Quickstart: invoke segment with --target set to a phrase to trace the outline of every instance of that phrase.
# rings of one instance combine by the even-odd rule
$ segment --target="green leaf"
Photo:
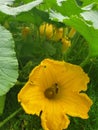
[[[51,8],[55,6],[57,4],[56,0],[50,0],[52,1],[48,0],[43,0],[44,5],[43,3],[44,9],[46,9]]]
[[[24,22],[30,23],[30,22],[34,24],[39,25],[42,23],[44,22],[42,21],[49,21],[49,14],[48,13],[37,9],[38,8],[33,8],[33,9],[29,11],[24,13],[24,12],[21,13],[14,18],[16,20]],[[13,18],[12,17],[12,19],[13,19]]]
[[[82,13],[81,12],[81,16],[85,19],[85,21],[91,22],[92,26],[96,29],[98,29],[98,11],[94,10],[89,10],[91,11],[86,11]]]
[[[14,43],[11,33],[3,27],[1,25],[0,27],[0,96],[5,95],[15,83],[17,79],[18,75],[18,63],[16,57],[16,55],[14,49]]]
[[[83,6],[90,5],[88,4],[94,3],[98,3],[98,0],[80,0],[83,2]]]
[[[53,1],[45,0],[44,0],[44,4],[42,6],[41,4],[41,9],[45,10],[49,9],[47,10],[51,10],[51,9],[56,11],[62,13],[62,15],[71,16],[69,15],[80,14],[78,13],[82,12],[82,10],[75,1],[76,0],[56,0],[58,1],[54,0]]]
[[[59,6],[54,7],[55,10],[59,12],[63,15],[65,16],[76,15],[77,14],[78,15],[81,11],[82,13],[82,10],[74,0],[65,0],[67,1],[62,1],[61,5]]]
[[[2,0],[4,1],[0,1],[0,5],[4,4],[3,5],[5,4],[6,5],[12,5],[15,0]]]
[[[22,0],[23,3],[27,3],[32,2],[32,0]],[[20,4],[19,0],[16,0],[16,4],[18,1]],[[33,1],[34,1],[35,0],[33,0]]]
[[[8,15],[17,15],[22,12],[26,12],[30,10],[35,7],[41,3],[42,3],[43,0],[38,0],[31,2],[17,7],[12,7],[8,6],[5,4],[1,4],[0,7],[0,11]]]

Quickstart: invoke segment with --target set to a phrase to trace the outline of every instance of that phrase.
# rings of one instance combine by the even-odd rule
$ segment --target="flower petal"
[[[35,114],[39,115],[41,111],[42,109],[43,111],[43,107],[45,104],[45,98],[43,94],[40,90],[39,87],[35,86],[31,86],[33,85],[29,82],[26,83],[26,84],[21,90],[18,95],[18,101],[21,102],[22,107],[23,107],[26,113],[31,114]]]
[[[83,90],[86,91],[87,89],[87,83],[89,82],[89,78],[88,76],[83,70],[80,66],[71,64],[63,61],[56,61],[48,59],[46,59],[42,61],[42,64],[46,65],[46,67],[47,65],[50,73],[51,71],[51,76],[53,79],[54,80],[55,78],[56,82],[57,82],[61,85],[59,86],[65,87],[61,89],[67,88],[70,92],[70,90],[75,91],[81,92],[79,91]],[[53,77],[54,75],[54,79]]]
[[[88,116],[88,111],[89,111],[92,104],[92,101],[86,94],[82,93],[71,92],[69,93],[70,92],[66,93],[65,97],[63,92],[63,95],[61,100],[63,101],[61,101],[63,105],[64,109],[65,107],[65,112],[69,115],[71,116],[80,117],[84,119],[86,119],[90,116]]]
[[[48,64],[44,64],[46,63],[41,62],[41,64],[33,69],[34,70],[30,73],[29,80],[33,82],[35,83],[33,84],[37,84],[35,85],[40,86],[43,91],[45,91],[46,88],[51,87],[51,86],[55,81],[56,83],[55,75],[53,74],[52,67]]]
[[[61,108],[61,106],[60,105],[56,103],[51,103],[53,104],[48,104],[48,108],[44,109],[46,110],[42,112],[41,119],[42,122],[41,123],[44,129],[45,130],[59,130],[66,129],[68,126],[70,122],[68,118],[65,114]]]

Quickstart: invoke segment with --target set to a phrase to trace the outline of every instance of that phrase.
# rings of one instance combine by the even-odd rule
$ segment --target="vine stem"
[[[14,112],[9,116],[1,122],[0,123],[0,128],[5,124],[17,114],[23,109],[21,108],[20,108]]]
[[[15,85],[20,86],[24,86],[26,82],[23,82],[17,81]]]
[[[90,58],[91,57],[87,56],[84,61],[79,65],[82,67],[84,67],[88,62],[89,64],[90,59]]]

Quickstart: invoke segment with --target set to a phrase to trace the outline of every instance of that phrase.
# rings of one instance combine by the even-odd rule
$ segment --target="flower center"
[[[52,99],[57,95],[58,91],[58,84],[56,83],[54,84],[49,88],[46,89],[44,93],[45,97],[49,99]]]

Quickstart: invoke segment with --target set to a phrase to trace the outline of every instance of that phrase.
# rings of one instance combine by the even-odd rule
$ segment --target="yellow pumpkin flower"
[[[28,27],[23,27],[22,30],[22,35],[23,39],[29,38],[27,37],[31,35],[31,31],[30,27],[26,26]]]
[[[75,35],[76,31],[74,28],[71,28],[70,33],[69,31],[68,37],[71,38]]]
[[[67,48],[71,47],[71,41],[66,37],[65,37],[61,39],[62,45],[62,50],[64,53],[67,49]]]
[[[55,30],[53,36],[53,40],[56,41],[60,41],[58,40],[62,39],[64,31],[64,29],[62,28],[55,28]]]
[[[39,29],[40,33],[42,36],[45,35],[47,39],[51,39],[53,35],[53,25],[51,24],[47,24],[49,23],[41,25]]]
[[[88,110],[89,111],[92,104],[92,100],[84,93],[82,92],[87,90],[87,83],[89,82],[89,78],[87,75],[80,66],[71,64],[63,61],[57,61],[50,59],[46,59],[41,62],[41,64],[35,67],[30,74],[28,82],[25,85],[21,90],[18,95],[18,101],[20,102],[26,113],[31,114],[35,114],[39,116],[41,112],[41,123],[44,130],[62,130],[67,128],[70,123],[70,121],[68,117],[68,115],[75,117],[79,117],[85,119],[89,118],[88,114]]]
[[[54,25],[50,24],[46,23],[48,24],[44,23],[45,24],[41,25],[39,29],[40,33],[42,36],[45,35],[47,39],[55,41],[59,41],[63,36],[63,33],[64,29],[62,28],[56,28]]]

